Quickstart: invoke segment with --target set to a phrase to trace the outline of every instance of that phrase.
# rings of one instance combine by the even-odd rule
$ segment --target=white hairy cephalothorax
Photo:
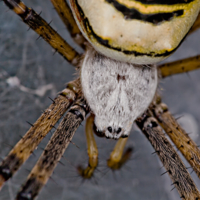
[[[84,58],[81,69],[81,81],[83,93],[91,109],[95,115],[95,123],[97,130],[104,133],[106,137],[117,139],[120,137],[127,137],[129,134],[134,120],[146,110],[151,102],[155,94],[158,80],[156,65],[139,65],[116,61],[105,56],[97,52],[93,49],[88,49]]]

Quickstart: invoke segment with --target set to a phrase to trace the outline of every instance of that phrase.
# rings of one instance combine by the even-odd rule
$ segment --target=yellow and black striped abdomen
[[[174,52],[185,36],[193,24],[200,10],[200,0],[88,0],[70,0],[74,15],[83,33],[96,50],[107,56],[117,60],[140,64],[149,64],[159,62]]]

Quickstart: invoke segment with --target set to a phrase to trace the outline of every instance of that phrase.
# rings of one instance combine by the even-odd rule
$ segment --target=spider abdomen
[[[150,64],[158,62],[169,56],[173,52],[174,52],[192,26],[199,12],[200,4],[200,0],[192,0],[188,1],[178,0],[175,1],[169,0],[162,1],[158,0],[151,1],[145,0],[104,0],[70,0],[72,8],[77,22],[84,35],[96,50],[109,57],[120,61],[139,64]]]
[[[107,137],[116,139],[122,136],[128,136],[134,120],[147,109],[153,98],[157,87],[157,68],[153,65],[151,66],[130,64],[113,60],[98,53],[92,49],[87,51],[81,69],[81,81],[83,93],[91,109],[95,115],[95,124],[99,131],[104,132]]]

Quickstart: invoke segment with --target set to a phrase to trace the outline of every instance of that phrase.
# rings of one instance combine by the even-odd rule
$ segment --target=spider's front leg
[[[23,137],[15,146],[10,152],[8,156],[3,160],[0,166],[0,188],[1,188],[5,181],[12,177],[15,173],[21,166],[29,157],[38,145],[47,134],[55,125],[57,122],[63,115],[77,98],[77,93],[79,93],[79,80],[76,80],[69,83],[68,82],[67,88],[62,91],[53,101],[53,102],[44,112],[32,126]]]
[[[41,116],[32,126],[25,136],[21,139],[18,143],[11,151],[7,157],[2,161],[0,168],[0,188],[4,182],[8,180],[19,168],[27,159],[38,145],[41,141],[54,126],[76,99],[79,92],[79,80],[76,80],[68,84],[67,88],[60,93],[56,99],[54,99],[52,104]],[[54,29],[39,15],[32,9],[27,7],[23,2],[16,0],[4,0],[4,3],[17,14],[19,15],[26,24],[36,32],[67,60],[71,62],[75,61],[79,55]]]
[[[153,111],[154,116],[158,121],[165,131],[182,154],[190,164],[198,176],[199,178],[200,176],[200,151],[196,144],[195,143],[177,122],[174,118],[170,113],[167,106],[161,102],[161,98],[157,95],[157,98],[153,103],[151,107],[152,113]],[[188,72],[195,70],[200,68],[200,55],[196,56],[169,63],[164,64],[160,66],[159,67],[161,74],[162,78],[176,74]],[[200,19],[200,16],[199,15],[195,24],[198,27]]]
[[[176,121],[173,116],[172,116],[168,110],[168,108],[165,104],[161,102],[161,98],[158,96],[156,101],[154,101],[152,109],[154,115],[158,120],[158,121],[165,131],[172,141],[180,151],[192,167],[196,173],[199,178],[200,176],[200,151],[196,144],[182,128]]]
[[[200,199],[200,194],[196,186],[186,168],[175,150],[172,146],[171,144],[165,136],[162,129],[156,119],[152,115],[150,110],[149,110],[145,113],[144,113],[142,117],[136,120],[136,122],[139,127],[145,135],[152,145],[168,173],[173,182],[173,184],[177,189],[179,193],[181,198],[185,200],[196,200]]]
[[[88,107],[83,99],[78,99],[70,109],[66,115],[62,120],[58,127],[45,148],[43,153],[38,161],[35,166],[30,173],[26,182],[18,194],[16,199],[33,199],[37,196],[39,192],[46,183],[53,172],[58,162],[61,158],[65,150],[68,146],[72,139],[74,134],[79,126],[86,116],[89,111]]]

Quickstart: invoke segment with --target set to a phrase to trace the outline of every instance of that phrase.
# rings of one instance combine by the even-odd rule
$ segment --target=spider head
[[[138,117],[147,109],[155,94],[157,86],[157,69],[155,65],[139,65],[116,61],[105,56],[97,52],[93,49],[88,49],[84,58],[81,69],[81,80],[82,90],[87,102],[95,116],[95,124],[98,131],[104,133],[107,138],[117,139],[121,137],[127,137],[129,134],[134,120]]]
[[[121,137],[128,137],[132,126],[132,120],[131,122],[128,120],[121,121],[112,119],[108,120],[108,117],[105,118],[100,116],[95,116],[95,125],[97,132],[103,133],[106,138],[115,139],[119,139]]]
[[[118,126],[119,127],[115,128],[112,126],[108,126],[106,131],[105,132],[105,136],[109,138],[112,138],[117,139],[125,134],[123,134],[123,129],[122,128]]]

